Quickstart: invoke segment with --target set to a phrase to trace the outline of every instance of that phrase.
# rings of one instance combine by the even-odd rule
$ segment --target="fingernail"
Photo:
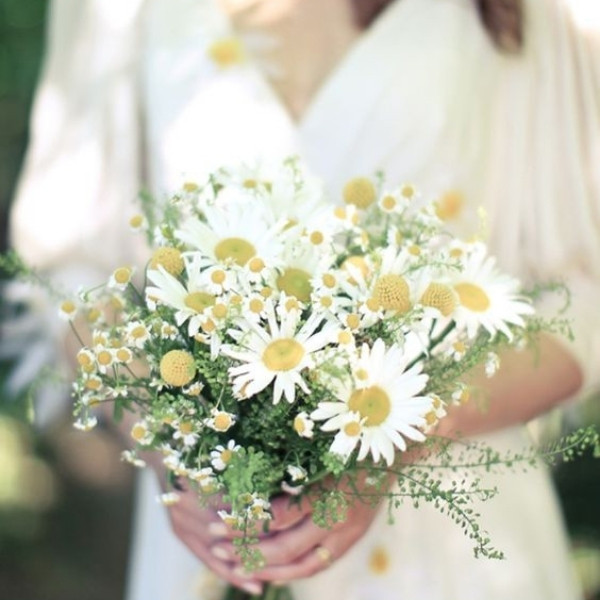
[[[252,595],[258,595],[262,593],[262,586],[258,584],[254,583],[250,583],[242,585],[242,589],[248,593]]]
[[[230,554],[226,550],[221,547],[217,546],[211,548],[211,553],[217,558],[221,560],[230,560]]]
[[[245,570],[243,566],[238,566],[233,569],[234,576],[235,574],[237,577],[246,578],[251,578],[252,574]]]
[[[212,522],[208,524],[207,529],[209,534],[214,537],[226,537],[228,533],[228,527],[223,523],[216,522]]]

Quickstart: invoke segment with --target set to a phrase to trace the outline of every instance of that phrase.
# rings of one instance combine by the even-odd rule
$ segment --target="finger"
[[[256,547],[261,553],[266,565],[280,565],[292,563],[309,550],[319,544],[328,531],[314,524],[310,515],[306,515],[304,519],[294,527],[278,533],[273,534],[260,540]],[[220,542],[212,546],[212,552],[222,559],[236,564],[240,564],[240,558],[236,554],[235,547],[230,543]]]
[[[255,574],[259,580],[282,583],[286,583],[297,579],[311,576],[329,567],[346,553],[361,536],[365,532],[355,528],[345,528],[334,532],[322,539],[320,543],[310,549],[293,562],[283,565],[270,565]]]
[[[305,497],[299,500],[287,495],[282,495],[272,500],[270,511],[272,515],[272,519],[270,520],[268,529],[270,533],[275,532],[282,531],[293,527],[305,519],[307,515],[311,514],[312,510],[310,502]]]

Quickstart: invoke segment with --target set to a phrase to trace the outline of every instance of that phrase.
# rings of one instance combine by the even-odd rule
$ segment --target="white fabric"
[[[34,135],[13,216],[13,241],[29,261],[56,271],[75,261],[106,271],[134,253],[121,229],[140,184],[143,165],[154,193],[166,193],[221,163],[299,152],[327,183],[334,197],[346,178],[383,169],[390,185],[411,180],[430,190],[459,189],[469,205],[456,227],[465,233],[475,233],[474,209],[481,204],[487,209],[492,245],[505,267],[527,278],[565,277],[573,292],[576,338],[571,347],[585,369],[587,386],[597,384],[600,360],[600,230],[599,177],[592,167],[600,152],[597,55],[593,64],[592,40],[576,34],[557,0],[531,0],[527,5],[527,47],[520,57],[501,57],[490,44],[469,0],[396,0],[360,39],[316,96],[299,124],[294,124],[258,70],[251,65],[221,71],[206,58],[207,22],[223,20],[200,0],[120,0],[117,12],[104,0],[55,0],[48,60],[34,112]],[[484,525],[509,558],[504,563],[473,559],[469,542],[451,521],[428,508],[398,510],[396,525],[388,526],[383,516],[357,546],[327,572],[293,586],[298,600],[326,597],[335,600],[376,600],[399,597],[423,600],[576,600],[579,596],[570,573],[564,536],[547,474],[540,470],[526,475],[502,475],[500,496],[482,508]],[[163,509],[155,503],[156,485],[146,473],[138,491],[137,523],[128,600],[210,599],[202,567],[173,536]],[[499,447],[514,447],[526,442],[520,427],[489,436]],[[381,575],[368,570],[369,557],[375,548],[386,549],[392,565]]]

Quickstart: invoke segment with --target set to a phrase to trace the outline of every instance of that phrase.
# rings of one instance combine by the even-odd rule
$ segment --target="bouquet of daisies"
[[[139,451],[159,452],[173,482],[185,480],[204,499],[220,493],[222,520],[245,533],[236,542],[248,569],[262,565],[253,545],[257,528],[268,524],[270,499],[283,492],[295,498],[309,488],[315,500],[315,519],[324,526],[342,517],[351,495],[362,495],[357,486],[336,484],[367,474],[369,502],[388,498],[392,504],[405,497],[433,502],[463,524],[480,554],[497,555],[465,502],[494,494],[470,480],[443,489],[427,466],[403,465],[403,452],[419,445],[434,458],[435,467],[455,468],[451,452],[432,434],[449,405],[466,402],[471,391],[462,376],[481,362],[491,376],[497,367],[499,346],[525,343],[531,332],[540,331],[540,322],[516,280],[499,271],[482,242],[462,242],[445,231],[436,202],[423,197],[409,184],[387,191],[381,178],[354,178],[343,188],[343,203],[335,205],[295,158],[273,166],[222,168],[202,182],[188,183],[163,206],[146,197],[144,213],[131,218],[132,228],[146,234],[153,251],[142,273],[127,264],[116,269],[105,286],[61,305],[68,320],[83,311],[91,324],[91,341],[78,352],[79,371],[75,385],[77,427],[86,430],[96,425],[95,407],[112,402],[117,421],[125,410],[137,415],[130,433],[135,447],[123,456],[135,465],[143,466]],[[479,462],[488,466],[503,459],[479,447]],[[165,503],[178,501],[176,489],[162,496]],[[397,480],[395,489],[389,487],[390,474]]]

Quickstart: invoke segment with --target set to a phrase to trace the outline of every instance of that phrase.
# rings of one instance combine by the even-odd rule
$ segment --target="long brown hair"
[[[503,51],[516,52],[521,49],[523,42],[523,21],[522,0],[474,0],[482,23],[496,46]],[[362,28],[368,27],[381,11],[394,0],[351,0],[354,9],[356,22]]]

